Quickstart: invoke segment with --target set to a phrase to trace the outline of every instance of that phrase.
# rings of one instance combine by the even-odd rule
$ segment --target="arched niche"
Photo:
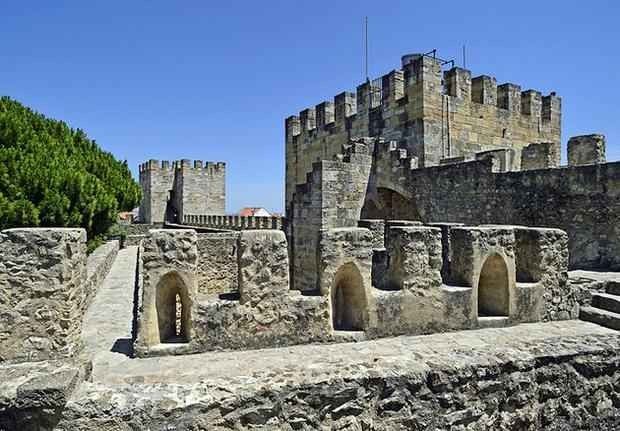
[[[159,329],[159,343],[184,343],[189,342],[190,316],[190,303],[187,285],[179,274],[175,272],[170,272],[162,277],[157,286],[156,305],[158,329]]]
[[[500,254],[493,254],[487,257],[481,269],[478,285],[478,316],[509,316],[509,280],[507,264]]]
[[[349,263],[342,266],[337,272],[334,278],[334,283],[331,290],[332,318],[333,326],[334,330],[361,331],[365,329],[368,318],[367,301],[362,278],[360,272],[354,264]]]
[[[387,188],[378,187],[375,193],[367,196],[362,209],[361,214],[362,219],[406,220],[421,220],[419,212],[414,199],[405,197],[400,193],[394,190]]]

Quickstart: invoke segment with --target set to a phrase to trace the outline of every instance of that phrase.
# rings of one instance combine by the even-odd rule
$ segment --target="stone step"
[[[478,316],[478,326],[480,329],[493,328],[500,328],[509,326],[509,318],[506,316]]]
[[[620,314],[597,308],[593,307],[582,307],[580,310],[580,319],[601,325],[616,330],[620,330]]]
[[[607,293],[592,293],[592,306],[598,308],[606,310],[612,312],[616,313],[620,313],[620,296]]]
[[[616,280],[612,281],[608,281],[606,287],[606,292],[609,294],[616,295],[620,295],[620,281],[614,281]]]

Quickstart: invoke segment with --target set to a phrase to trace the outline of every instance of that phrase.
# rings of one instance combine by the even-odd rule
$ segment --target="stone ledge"
[[[302,346],[241,352],[209,353],[184,357],[137,359],[125,362],[122,367],[109,366],[108,372],[95,381],[83,384],[73,395],[59,420],[58,429],[76,431],[89,429],[108,430],[141,427],[159,430],[172,425],[176,430],[197,429],[346,429],[400,430],[405,429],[555,429],[592,428],[609,429],[619,425],[620,411],[620,333],[581,321],[566,321],[549,323],[525,324],[514,327],[386,339],[358,343]]]
[[[0,366],[0,430],[25,430],[36,429],[38,425],[43,429],[56,423],[60,413],[72,393],[78,385],[90,373],[90,363],[70,360],[50,360],[48,361],[32,362]]]

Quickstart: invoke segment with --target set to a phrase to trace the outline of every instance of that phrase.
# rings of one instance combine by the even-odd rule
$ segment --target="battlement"
[[[142,201],[140,207],[140,219],[147,223],[161,223],[165,221],[182,221],[184,212],[192,214],[223,214],[225,210],[225,185],[226,163],[200,160],[182,159],[172,161],[152,159],[139,165],[139,178],[143,193]]]
[[[407,150],[408,164],[415,168],[437,166],[453,158],[475,158],[476,154],[492,151],[510,151],[514,156],[507,170],[521,170],[522,153],[531,158],[533,146],[527,153],[526,148],[532,144],[549,144],[547,166],[558,166],[560,162],[561,122],[561,99],[553,92],[546,95],[536,89],[525,89],[514,83],[498,83],[495,77],[487,75],[474,76],[470,70],[459,67],[448,67],[448,62],[430,55],[415,54],[403,56],[400,69],[394,69],[378,78],[361,83],[354,91],[342,92],[331,98],[285,119],[286,183],[287,212],[298,184],[303,184],[317,161],[332,160],[350,139],[360,137],[383,138],[388,141],[395,141],[400,149]]]
[[[139,171],[140,173],[148,171],[174,171],[172,170],[183,168],[183,169],[208,170],[214,171],[225,170],[226,162],[217,162],[197,160],[185,159],[171,161],[169,160],[164,160],[160,161],[155,159],[150,159],[150,160],[139,165]]]
[[[316,130],[327,130],[353,117],[362,112],[400,102],[406,105],[425,92],[434,92],[438,95],[449,96],[467,102],[494,106],[498,109],[529,117],[539,117],[542,121],[551,122],[560,111],[560,99],[554,91],[544,97],[540,91],[530,89],[523,91],[519,85],[512,83],[497,84],[497,80],[493,76],[483,75],[472,78],[472,71],[457,66],[443,71],[443,62],[439,59],[424,55],[409,55],[403,56],[401,69],[393,70],[378,78],[358,85],[355,92],[345,92],[337,94],[332,100],[324,101],[313,107],[309,107],[286,119],[286,130],[287,138]],[[426,81],[430,84],[434,82],[440,85],[424,85]]]

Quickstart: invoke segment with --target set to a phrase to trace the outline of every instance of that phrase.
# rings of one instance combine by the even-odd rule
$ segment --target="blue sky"
[[[374,78],[398,66],[401,54],[438,49],[441,57],[460,60],[461,46],[467,44],[467,66],[475,75],[484,74],[545,92],[556,91],[563,97],[563,160],[568,136],[597,132],[607,134],[607,160],[620,160],[620,3],[612,1],[435,2],[403,1],[226,1],[3,1],[0,7],[0,94],[12,97],[49,116],[67,121],[72,126],[82,128],[105,149],[128,161],[135,175],[138,163],[149,158],[166,159],[192,158],[228,162],[227,209],[231,213],[246,205],[281,210],[283,206],[284,147],[283,120],[287,116],[332,97],[343,90],[353,90],[362,78],[362,21],[367,14],[370,21],[370,73]]]

